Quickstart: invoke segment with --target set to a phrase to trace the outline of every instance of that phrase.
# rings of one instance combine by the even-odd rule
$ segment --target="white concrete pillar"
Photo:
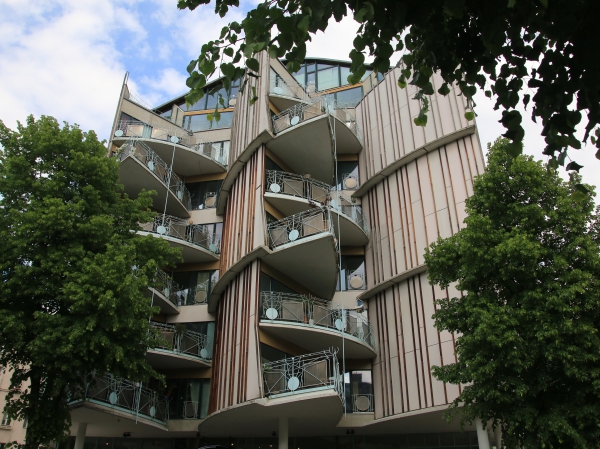
[[[502,445],[502,434],[501,429],[498,425],[494,431],[494,433],[496,449],[501,449]]]
[[[484,428],[481,420],[478,417],[475,421],[476,430],[477,430],[478,445],[479,449],[490,449],[487,428]],[[77,449],[79,448],[74,448]]]
[[[279,436],[278,449],[288,449],[289,430],[288,425],[288,417],[279,417],[279,430],[278,434]]]
[[[79,423],[77,432],[76,437],[74,449],[83,449],[84,445],[87,427],[87,423]]]

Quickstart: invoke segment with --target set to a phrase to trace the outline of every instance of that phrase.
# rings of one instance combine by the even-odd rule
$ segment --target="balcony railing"
[[[207,344],[207,336],[203,334],[185,329],[184,325],[177,326],[153,322],[150,322],[151,327],[158,330],[164,341],[162,345],[152,349],[157,349],[174,353],[175,354],[183,354],[197,358],[205,361],[209,361],[211,357],[210,351]]]
[[[326,232],[333,234],[333,229],[328,207],[317,207],[317,208],[305,211],[268,224],[269,247],[274,248],[289,243],[297,241],[310,236]]]
[[[352,413],[373,413],[374,411],[373,394],[352,394],[351,397]]]
[[[355,338],[375,349],[375,340],[371,324],[365,315],[355,309],[351,309],[344,306],[320,299],[308,297],[302,295],[274,292],[261,292],[262,306],[261,319],[265,321],[289,322],[300,323],[312,326],[325,328],[343,333]]]
[[[271,71],[270,79],[269,94],[279,95],[298,99],[304,101],[310,100],[308,93],[299,85],[295,86],[291,86],[286,83],[282,78]]]
[[[154,288],[159,292],[173,305],[177,307],[179,305],[178,300],[178,296],[177,292],[181,289],[180,288],[177,283],[175,283],[163,270],[158,270],[155,277],[154,284]]]
[[[115,137],[145,138],[180,144],[188,148],[212,159],[222,165],[227,167],[228,161],[228,156],[227,151],[222,150],[220,143],[215,143],[206,141],[184,130],[174,126],[170,127],[159,126],[137,121],[120,121],[115,132]]]
[[[319,388],[331,388],[335,390],[343,401],[344,399],[342,377],[340,373],[336,352],[331,349],[319,352],[300,356],[263,364],[264,393],[266,397],[283,394],[296,394]]]
[[[169,418],[167,405],[164,396],[153,390],[143,387],[142,383],[136,382],[121,378],[115,377],[109,374],[94,379],[93,385],[88,385],[84,393],[83,397],[76,397],[69,402],[72,406],[83,401],[104,405],[130,414],[136,417],[143,417],[158,422],[162,424],[166,424]]]
[[[208,231],[208,226],[189,224],[189,221],[168,215],[159,214],[154,218],[153,222],[140,224],[143,231],[159,234],[159,235],[172,237],[202,248],[216,254],[220,254],[220,239],[219,235]]]
[[[335,101],[325,96],[318,96],[307,102],[298,104],[291,107],[272,117],[273,131],[277,134],[300,123],[325,114],[329,114],[335,116],[353,132],[362,144],[362,137],[354,115],[350,110],[354,108],[350,105]]]
[[[272,193],[289,195],[306,199],[324,204],[329,204],[331,207],[357,223],[364,231],[368,236],[369,230],[368,225],[360,205],[354,204],[352,200],[343,195],[339,192],[334,190],[332,186],[305,176],[279,171],[267,170],[267,190]]]
[[[169,190],[179,199],[186,209],[191,210],[191,196],[184,183],[158,155],[143,142],[132,139],[120,147],[115,155],[119,161],[123,161],[128,157],[133,157],[137,159],[160,179],[163,184],[168,185]]]

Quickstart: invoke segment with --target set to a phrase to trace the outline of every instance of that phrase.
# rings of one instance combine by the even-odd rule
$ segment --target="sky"
[[[186,67],[190,60],[196,58],[203,43],[218,37],[222,27],[229,21],[241,21],[247,11],[257,4],[258,0],[241,0],[239,9],[235,8],[223,19],[214,14],[214,5],[202,5],[192,12],[177,10],[177,0],[0,0],[0,118],[8,127],[15,128],[17,120],[23,122],[29,114],[54,116],[61,122],[76,123],[85,130],[94,129],[101,139],[108,139],[125,73],[129,72],[128,87],[149,106],[156,106],[186,92]],[[319,32],[308,46],[307,56],[348,59],[358,24],[351,19],[345,19],[340,23],[331,22],[326,34]],[[479,92],[475,98],[479,134],[483,149],[505,131],[499,121],[502,112],[493,110],[494,102]],[[580,150],[570,150],[569,156],[585,167],[581,171],[583,181],[600,187],[600,161],[595,159],[592,144]],[[523,111],[525,132],[525,152],[538,159],[547,160],[541,153],[545,145],[540,133],[542,127],[530,121],[528,112]]]

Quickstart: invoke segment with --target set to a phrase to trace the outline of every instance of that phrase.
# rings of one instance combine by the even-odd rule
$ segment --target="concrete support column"
[[[77,432],[76,437],[74,449],[83,449],[84,445],[87,428],[87,423],[79,423]]]
[[[501,449],[502,445],[502,432],[499,426],[494,430],[494,434],[496,449]]]
[[[475,421],[476,430],[477,430],[478,445],[479,449],[490,449],[487,428],[484,428],[481,420],[478,417]],[[79,448],[74,448],[77,449]]]
[[[279,436],[278,449],[288,449],[289,430],[288,425],[288,417],[279,417],[279,430],[278,434]],[[74,448],[77,449],[79,448]]]

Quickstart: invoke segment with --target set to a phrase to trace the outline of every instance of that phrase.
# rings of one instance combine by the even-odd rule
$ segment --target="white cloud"
[[[143,86],[145,91],[150,93],[147,97],[147,101],[155,105],[162,101],[162,95],[158,94],[158,92],[166,94],[170,99],[181,94],[186,93],[186,87],[185,82],[188,75],[171,68],[167,68],[161,70],[156,77],[144,77],[140,80],[140,84]]]

